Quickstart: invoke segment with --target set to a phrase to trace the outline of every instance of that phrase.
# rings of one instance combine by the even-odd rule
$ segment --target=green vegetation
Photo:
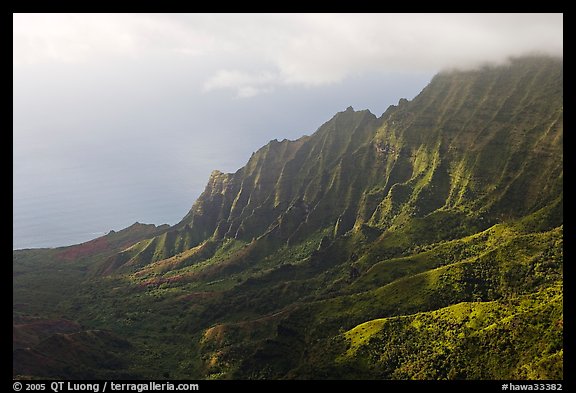
[[[367,111],[342,111],[312,134],[294,141],[273,141],[254,153],[245,166],[232,175],[213,171],[206,188],[182,221],[173,227],[137,225],[83,244],[59,249],[22,250],[13,252],[13,353],[15,378],[33,378],[382,379],[561,379],[563,375],[563,71],[560,59],[534,57],[514,60],[507,66],[438,74],[414,101],[401,100],[378,118]]]
[[[360,325],[344,333],[344,339],[349,342],[349,349],[336,359],[341,369],[354,370],[349,377],[413,379],[457,379],[512,378],[561,379],[562,347],[562,296],[561,287],[553,286],[536,293],[516,298],[489,302],[466,302],[433,311],[370,321]]]

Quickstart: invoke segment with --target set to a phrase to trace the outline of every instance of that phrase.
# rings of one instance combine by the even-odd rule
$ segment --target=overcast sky
[[[351,104],[356,110],[369,109],[378,116],[401,98],[413,98],[438,71],[452,67],[469,68],[488,62],[503,62],[507,57],[535,53],[563,55],[563,14],[145,14],[14,14],[13,25],[14,247],[52,246],[85,240],[112,229],[118,230],[136,221],[174,224],[182,218],[203,189],[211,170],[234,171],[243,166],[251,153],[272,139],[295,138],[312,133],[324,122]]]

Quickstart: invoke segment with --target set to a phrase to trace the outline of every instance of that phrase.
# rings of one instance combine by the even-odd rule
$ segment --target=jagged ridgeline
[[[75,248],[14,252],[15,330],[29,331],[30,315],[42,306],[41,318],[63,318],[79,332],[34,333],[54,342],[54,335],[82,334],[82,344],[97,333],[99,348],[85,344],[82,351],[106,351],[117,358],[114,368],[87,364],[33,368],[32,352],[51,347],[35,339],[27,348],[15,343],[15,375],[75,377],[79,375],[192,378],[229,378],[523,379],[562,378],[563,344],[562,274],[563,174],[563,66],[561,58],[530,57],[476,70],[441,72],[413,101],[402,100],[378,118],[368,111],[344,110],[320,127],[314,134],[292,141],[273,141],[254,153],[245,166],[232,175],[213,171],[205,190],[182,221],[173,227],[148,228],[146,234],[131,237],[132,242],[80,254],[71,265]],[[46,288],[30,289],[41,281],[33,271],[46,262],[66,272],[74,289],[46,304]],[[41,355],[50,358],[58,355],[46,350]]]

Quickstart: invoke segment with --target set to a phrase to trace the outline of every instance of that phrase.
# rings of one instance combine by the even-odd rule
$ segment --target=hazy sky
[[[312,133],[324,122],[351,104],[355,109],[369,109],[378,116],[401,98],[413,98],[439,70],[455,67],[472,67],[485,62],[503,62],[507,57],[530,53],[563,54],[563,14],[150,14],[14,14],[13,23],[14,247],[51,246],[80,242],[112,229],[118,230],[136,221],[174,224],[182,218],[203,189],[211,170],[235,171],[245,163],[251,153],[272,139],[295,138]]]

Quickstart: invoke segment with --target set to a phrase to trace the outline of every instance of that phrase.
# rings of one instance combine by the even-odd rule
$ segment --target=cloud
[[[203,91],[208,92],[219,89],[233,89],[237,91],[237,97],[242,98],[252,97],[266,91],[270,91],[273,86],[280,83],[279,75],[266,72],[259,74],[252,74],[235,70],[220,70],[213,76],[206,81],[203,86]]]
[[[267,66],[266,71],[249,73],[229,68],[216,71],[205,85],[206,90],[225,89],[236,91],[237,96],[253,96],[258,93],[270,91],[279,86],[293,85],[318,86],[338,83],[350,76],[364,73],[437,71],[441,69],[457,67],[464,68],[474,67],[484,62],[502,62],[511,56],[516,56],[535,52],[561,56],[563,47],[563,20],[561,14],[311,14],[307,15],[269,15],[266,24],[255,23],[248,29],[239,21],[230,20],[228,27],[244,34],[233,44],[243,55],[257,60],[257,67]],[[236,83],[221,84],[215,83],[223,76],[237,75]],[[249,90],[251,94],[240,94]]]
[[[155,52],[173,52],[196,56],[207,54],[214,50],[226,51],[226,43],[217,41],[213,34],[199,31],[176,20],[162,15],[146,14],[13,14],[13,65],[57,63],[83,63],[103,60],[112,56],[136,57]]]
[[[135,57],[169,53],[182,56],[194,56],[198,62],[208,64],[213,71],[203,83],[203,91],[209,92],[221,89],[231,91],[238,97],[252,97],[285,85],[320,86],[338,83],[350,76],[365,73],[438,70],[450,67],[472,67],[485,61],[500,62],[510,56],[536,52],[561,56],[563,49],[563,14],[244,14],[240,15],[222,14],[14,14],[14,65],[47,62],[88,62],[112,56],[130,56]]]

